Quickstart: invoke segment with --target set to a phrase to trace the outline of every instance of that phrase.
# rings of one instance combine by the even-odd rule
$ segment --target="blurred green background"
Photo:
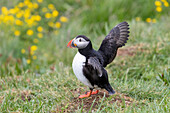
[[[4,99],[14,97],[18,94],[13,95],[5,92],[7,90],[18,89],[19,90],[28,89],[37,94],[42,93],[42,92],[35,88],[35,83],[44,86],[47,85],[39,81],[45,77],[49,78],[47,80],[51,86],[53,90],[56,90],[54,84],[57,86],[60,84],[62,88],[58,89],[59,91],[56,95],[64,95],[65,93],[64,87],[68,85],[67,90],[78,88],[80,84],[73,74],[71,67],[72,60],[77,50],[70,49],[66,47],[69,40],[81,34],[85,35],[91,39],[94,48],[97,49],[104,38],[114,26],[121,22],[126,21],[130,24],[130,38],[123,51],[123,55],[120,54],[111,65],[107,67],[109,71],[111,82],[119,92],[124,93],[138,100],[150,100],[147,102],[152,102],[150,110],[155,110],[155,106],[159,107],[158,111],[163,109],[166,113],[168,105],[166,99],[169,99],[169,86],[170,76],[169,78],[170,62],[169,54],[170,34],[169,30],[170,28],[170,9],[169,5],[170,1],[166,0],[99,0],[21,0],[1,0],[0,3],[0,78],[1,82],[0,87],[1,91],[0,98],[5,101],[0,101],[1,109],[5,111],[18,111],[16,110],[28,112],[26,108],[21,105],[26,101],[20,103],[12,99],[10,103],[14,103],[19,106],[9,106],[3,103],[9,101]],[[42,98],[32,97],[45,103],[44,107],[43,107],[38,110],[50,111],[48,106],[55,106],[57,103],[66,103],[71,100],[67,98],[55,97],[58,100],[56,101],[51,98],[47,98],[54,103],[50,104],[43,101],[45,96],[55,96],[50,93],[45,93]],[[32,111],[37,111],[36,104],[35,102],[32,107],[30,103],[27,107]],[[22,76],[23,80],[18,83],[15,76]],[[140,81],[138,86],[134,86],[133,80]],[[141,105],[146,113],[147,111],[147,105]],[[152,88],[154,84],[162,87],[156,89]],[[68,108],[61,104],[62,110]],[[14,83],[8,82],[9,76]],[[122,82],[123,79],[122,88],[117,84]],[[28,78],[30,78],[32,82],[27,83]],[[147,91],[151,88],[152,89],[151,94]],[[135,107],[136,111],[140,110],[139,107]],[[63,86],[58,82],[55,81],[62,81]],[[144,93],[137,95],[137,93],[143,91]],[[148,84],[148,89],[143,87]],[[117,78],[117,82],[114,84],[115,78]],[[50,108],[55,111],[56,107]],[[49,89],[46,89],[41,88],[42,91]],[[166,98],[160,96],[164,94]],[[68,83],[73,84],[69,87]],[[161,100],[164,104],[160,105]],[[64,82],[62,77],[66,78]],[[142,82],[144,81],[148,82],[146,84]],[[132,53],[136,55],[128,55]],[[75,83],[71,83],[73,79]],[[146,96],[150,94],[150,98]],[[153,99],[156,98],[156,103]],[[41,76],[42,78],[35,78]],[[163,100],[157,98],[159,98],[165,99]],[[165,86],[161,84],[166,84]]]
[[[30,70],[39,72],[44,66],[52,65],[59,62],[63,62],[67,65],[71,63],[71,58],[68,54],[66,47],[68,40],[74,37],[79,34],[83,34],[88,35],[97,42],[95,43],[101,43],[95,39],[103,35],[103,38],[99,41],[101,41],[111,28],[120,22],[125,21],[130,21],[145,22],[149,24],[155,24],[159,22],[163,15],[165,16],[169,15],[169,3],[165,0],[160,1],[150,0],[149,1],[145,0],[136,1],[130,0],[125,1],[121,0],[118,1],[114,0],[107,1],[101,0],[100,2],[96,0],[87,0],[83,1],[77,0],[24,0],[14,0],[16,1],[8,0],[2,0],[0,2],[1,12],[0,19],[0,23],[1,32],[0,30],[1,46],[0,52],[1,56],[0,59],[0,63],[3,64],[7,63],[9,66],[1,65],[1,75],[5,75],[11,73],[18,73],[29,69]],[[14,70],[9,69],[11,65]],[[161,8],[161,10],[157,10],[157,8]]]

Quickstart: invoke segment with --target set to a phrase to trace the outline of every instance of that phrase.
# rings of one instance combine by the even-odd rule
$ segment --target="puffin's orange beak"
[[[71,45],[73,40],[70,40],[67,45],[67,47],[72,48],[72,46]]]
[[[72,41],[71,39],[67,45],[67,47],[71,48],[76,47],[76,44],[74,44],[74,38]]]

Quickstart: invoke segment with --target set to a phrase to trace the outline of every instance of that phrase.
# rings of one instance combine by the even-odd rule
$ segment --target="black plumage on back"
[[[110,94],[114,94],[115,92],[112,88],[108,80],[108,76],[107,72],[102,66],[97,57],[91,57],[88,59],[88,63],[83,66],[83,73],[85,76],[90,82],[92,86],[96,85],[101,88],[105,88],[109,93]]]

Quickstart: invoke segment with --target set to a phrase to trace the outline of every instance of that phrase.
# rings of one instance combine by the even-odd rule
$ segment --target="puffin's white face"
[[[72,42],[74,46],[78,48],[78,49],[82,49],[86,47],[89,43],[89,41],[87,41],[83,38],[81,37],[80,37],[73,39],[73,42]]]
[[[90,41],[89,39],[88,41],[83,38],[84,37],[77,37],[75,38],[68,43],[67,47],[73,48],[74,47],[79,48],[77,49],[82,49],[86,48]]]

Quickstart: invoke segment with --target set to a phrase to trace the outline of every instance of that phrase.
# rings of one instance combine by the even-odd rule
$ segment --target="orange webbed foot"
[[[95,90],[97,91],[93,91],[92,94],[92,95],[97,94],[98,94],[99,90]]]
[[[100,90],[93,91],[89,90],[91,91],[86,93],[86,94],[78,96],[80,97],[78,98],[83,98],[90,97],[90,96],[98,93],[99,91]]]
[[[79,96],[79,98],[83,98],[90,97],[92,93],[92,90],[89,90],[91,91],[86,94],[82,95]]]
[[[94,91],[92,91],[91,95],[94,95],[98,93],[100,91],[98,90]],[[91,93],[89,92],[85,93],[87,94]]]

